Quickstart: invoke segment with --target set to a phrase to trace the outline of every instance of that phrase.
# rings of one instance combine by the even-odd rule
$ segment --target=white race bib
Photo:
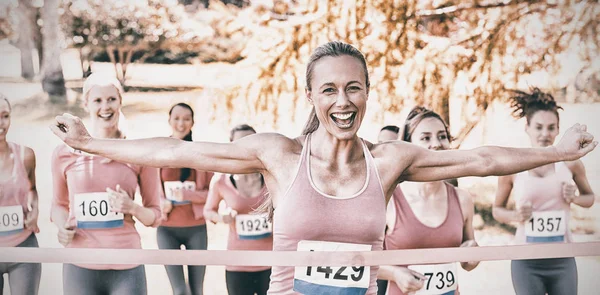
[[[423,285],[423,288],[415,293],[415,295],[454,295],[457,288],[457,263],[448,263],[446,264],[420,265],[412,265],[407,268],[420,273],[426,277],[426,280]]]
[[[122,227],[124,217],[123,213],[113,212],[110,210],[109,199],[109,194],[105,192],[97,192],[91,193],[75,194],[74,198],[75,204],[77,227],[87,229],[101,229]]]
[[[177,181],[164,181],[164,187],[165,197],[169,200],[175,205],[179,205],[190,204],[190,201],[180,201],[175,199],[174,192],[176,190],[181,190],[196,191],[196,183],[192,181],[183,181],[185,182]]]
[[[13,206],[0,206],[0,236],[12,235],[22,231],[24,227],[24,220],[23,207],[19,205],[15,205]]]
[[[321,294],[344,295],[361,295],[365,294],[369,287],[370,281],[370,266],[344,267],[312,266],[304,267],[295,267],[294,284],[293,290],[303,294]],[[312,241],[299,241],[297,251],[371,251],[372,246],[370,245],[343,243]]]
[[[268,220],[267,214],[239,214],[235,217],[236,227],[236,231],[238,235],[239,239],[246,240],[253,240],[265,238],[271,236],[272,232],[272,224]]]
[[[565,211],[560,210],[558,211],[538,211],[532,213],[532,217],[528,222],[524,224],[525,230],[526,242],[531,243],[565,242],[566,224],[567,223]]]

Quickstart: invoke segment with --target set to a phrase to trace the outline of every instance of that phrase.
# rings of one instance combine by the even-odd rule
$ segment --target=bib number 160
[[[91,216],[95,217],[99,214],[102,216],[107,216],[109,213],[109,205],[107,201],[105,200],[98,201],[94,200],[92,200],[88,202],[87,201],[83,201],[79,206],[81,209],[82,216]],[[119,212],[113,212],[116,216]]]
[[[94,229],[111,228],[122,227],[123,225],[124,214],[120,212],[111,211],[109,203],[110,198],[108,194],[103,192],[97,192],[93,193],[75,194],[74,199],[76,206],[76,212],[75,212],[78,228]]]

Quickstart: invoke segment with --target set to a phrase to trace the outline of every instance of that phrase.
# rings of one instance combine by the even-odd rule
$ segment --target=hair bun
[[[411,120],[417,116],[421,114],[431,112],[431,110],[426,108],[427,107],[419,106],[415,106],[409,113],[407,117],[407,120]]]
[[[512,94],[509,99],[511,108],[513,109],[512,114],[517,119],[530,116],[534,113],[541,110],[551,111],[555,111],[562,108],[558,106],[554,98],[551,94],[543,92],[537,87],[532,87],[529,93],[518,90],[511,90]]]

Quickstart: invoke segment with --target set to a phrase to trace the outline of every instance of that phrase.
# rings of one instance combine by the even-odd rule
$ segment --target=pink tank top
[[[367,168],[367,175],[365,184],[359,192],[348,198],[338,198],[326,195],[317,189],[312,181],[310,174],[310,135],[308,135],[304,144],[296,176],[274,213],[274,251],[297,251],[299,241],[318,241],[369,245],[372,251],[378,251],[382,250],[385,226],[385,197],[374,160],[365,143],[361,140]],[[294,291],[295,280],[294,267],[274,267],[272,269],[270,286],[268,294],[299,294]],[[370,278],[367,294],[377,294],[376,276],[379,267],[372,266],[370,270]]]
[[[93,228],[84,226],[75,219],[82,206],[90,215],[92,211],[91,201],[76,204],[77,195],[86,196],[80,200],[90,200],[90,193],[101,193],[106,192],[106,188],[116,189],[117,184],[134,199],[138,186],[142,201],[142,205],[146,208],[151,209],[155,217],[153,227],[159,226],[161,216],[160,199],[162,193],[159,175],[159,169],[111,161],[103,157],[76,153],[66,145],[61,145],[56,148],[52,157],[53,196],[52,207],[61,207],[69,212],[67,224],[77,230],[73,239],[67,248],[105,248],[128,249],[141,249],[141,243],[140,236],[136,229],[134,220],[132,215],[126,214],[118,226],[113,227]],[[78,265],[78,266],[91,269],[130,269],[138,265]],[[94,207],[96,216],[103,210],[97,201]]]
[[[555,172],[544,177],[533,176],[527,171],[522,172],[515,175],[513,186],[513,194],[516,206],[519,206],[528,201],[531,203],[533,212],[554,211],[563,211],[565,215],[564,225],[566,230],[564,237],[559,240],[549,238],[547,242],[572,242],[572,234],[569,227],[570,215],[570,206],[564,199],[562,195],[562,182],[570,183],[573,178],[573,174],[564,162],[554,163]],[[516,244],[523,244],[527,243],[527,238],[525,232],[525,226],[532,226],[527,222],[517,226],[514,242]],[[533,241],[536,242],[544,242],[542,241]]]
[[[230,179],[229,175],[221,174],[213,181],[212,189],[210,190],[208,199],[206,204],[207,208],[217,211],[220,200],[224,200],[228,207],[238,212],[238,215],[245,215],[250,214],[265,201],[265,197],[267,190],[265,185],[262,190],[258,195],[250,197],[243,196],[234,186]],[[254,238],[250,238],[240,237],[237,232],[235,223],[231,223],[228,237],[227,250],[254,250],[271,251],[273,247],[273,239],[272,234],[264,235]],[[231,266],[227,265],[225,270],[233,271],[253,272],[267,270],[271,266]]]
[[[463,237],[464,219],[458,196],[454,187],[444,181],[448,194],[447,202],[448,202],[446,218],[442,224],[437,227],[431,227],[423,224],[416,218],[399,185],[393,192],[394,207],[396,211],[396,220],[394,228],[392,232],[386,236],[384,242],[386,250],[418,249],[427,248],[435,248],[458,247],[463,243]],[[394,282],[388,283],[388,295],[405,295]]]
[[[0,207],[9,208],[15,208],[12,206],[21,206],[23,214],[22,219],[26,218],[26,213],[28,212],[27,203],[28,194],[31,188],[27,172],[23,160],[23,147],[12,142],[8,142],[13,162],[13,170],[10,178],[0,180]],[[14,247],[25,241],[33,232],[28,229],[23,228],[4,232],[0,232],[0,247]],[[7,225],[16,221],[19,217],[12,212],[7,211],[0,218],[0,222],[8,221]],[[12,218],[11,214],[18,218]]]
[[[190,200],[179,203],[175,201],[171,211],[167,216],[167,219],[161,222],[161,226],[174,227],[189,227],[203,225],[206,223],[203,215],[204,204],[206,200],[208,187],[213,174],[212,172],[208,172],[191,169],[190,174],[186,181],[193,181],[196,186],[196,191],[185,191],[186,195],[190,198],[195,198],[193,202]],[[164,188],[164,183],[167,181],[180,181],[181,169],[167,168],[160,169],[161,180]]]

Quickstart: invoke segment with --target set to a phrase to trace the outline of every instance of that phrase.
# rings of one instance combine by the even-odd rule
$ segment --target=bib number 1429
[[[294,278],[294,291],[303,294],[321,294],[360,295],[365,294],[369,287],[370,281],[370,267],[360,266],[310,266],[306,267],[296,267]],[[371,245],[313,241],[300,241],[298,244],[298,251],[371,251]]]

